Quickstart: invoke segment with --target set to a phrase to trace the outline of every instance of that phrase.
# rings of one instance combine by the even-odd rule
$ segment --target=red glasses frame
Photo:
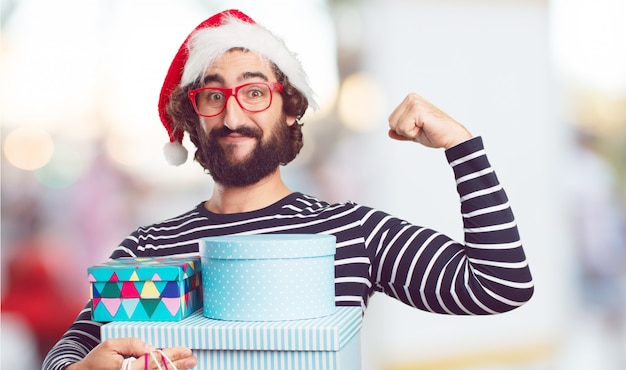
[[[273,90],[278,90],[279,92],[283,92],[283,85],[278,82],[271,82],[261,81],[259,82],[253,82],[240,85],[232,88],[208,87],[199,88],[190,90],[187,94],[192,104],[195,111],[199,116],[208,117],[214,117],[219,115],[224,112],[228,100],[231,96],[234,97],[240,107],[245,111],[255,113],[267,110],[270,107],[273,100]],[[269,88],[270,98],[267,107],[257,110],[252,110],[245,108],[239,100],[238,94],[241,89],[251,85],[259,85],[259,84],[267,86]],[[196,97],[198,93],[206,90],[219,91],[224,94],[224,103],[221,109],[218,113],[210,115],[201,114],[197,106]]]

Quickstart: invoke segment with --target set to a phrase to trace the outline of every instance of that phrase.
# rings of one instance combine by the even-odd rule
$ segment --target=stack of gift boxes
[[[88,268],[92,290],[93,320],[109,322],[101,327],[102,339],[126,337],[137,337],[158,348],[180,346],[191,348],[198,360],[197,369],[249,370],[360,370],[360,335],[362,312],[361,307],[335,307],[334,276],[335,237],[328,235],[291,234],[283,235],[226,236],[201,239],[199,256],[120,259]]]

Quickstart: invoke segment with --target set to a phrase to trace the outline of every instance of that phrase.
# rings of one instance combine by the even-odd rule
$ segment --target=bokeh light
[[[384,123],[387,106],[387,99],[381,86],[376,82],[374,78],[365,73],[355,73],[346,78],[341,87],[338,103],[338,112],[342,123],[351,129],[358,132],[364,132],[372,129],[380,123]]]
[[[43,166],[34,172],[35,177],[43,184],[50,188],[65,188],[75,183],[84,172],[90,162],[90,158],[69,144],[62,142],[56,142],[54,152],[49,161]]]
[[[49,162],[54,152],[54,143],[48,132],[38,128],[33,128],[23,127],[15,129],[9,133],[4,141],[3,149],[7,159],[14,167],[24,170],[35,170],[41,168]]]

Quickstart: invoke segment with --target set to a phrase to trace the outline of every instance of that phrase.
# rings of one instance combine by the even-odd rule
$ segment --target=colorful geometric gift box
[[[360,331],[362,324],[362,309],[358,307],[337,307],[332,315],[314,319],[264,322],[256,321],[247,322],[209,319],[203,315],[201,309],[179,322],[113,322],[101,326],[102,339],[132,337],[137,337],[158,348],[165,348],[179,346],[190,348],[198,359],[197,370],[221,369],[225,370],[360,370]]]
[[[188,316],[202,305],[201,284],[201,261],[199,256],[175,256],[171,257],[155,257],[121,258],[87,268],[91,288],[92,310],[92,320],[97,321],[178,321]]]

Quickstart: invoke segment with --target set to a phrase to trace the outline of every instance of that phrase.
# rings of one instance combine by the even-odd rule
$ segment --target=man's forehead
[[[270,61],[261,55],[247,50],[233,49],[226,53],[209,65],[204,74],[203,79],[206,82],[224,82],[225,80],[234,79],[237,81],[243,81],[255,78],[260,78],[269,82],[270,77],[275,77],[274,70]]]
[[[254,65],[259,68],[265,69],[263,68],[271,69],[272,64],[270,60],[263,55],[247,49],[238,48],[234,48],[229,50],[216,59],[210,64],[209,68],[214,67],[228,67],[232,65]]]

